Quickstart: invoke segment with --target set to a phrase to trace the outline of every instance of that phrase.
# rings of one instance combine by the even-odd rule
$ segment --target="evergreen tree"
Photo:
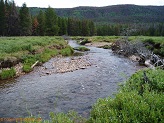
[[[10,6],[11,6],[11,10],[8,18],[8,35],[11,36],[18,36],[20,32],[20,25],[18,24],[20,24],[18,11],[16,7],[15,2],[13,1]]]
[[[89,23],[90,35],[91,36],[95,35],[95,29],[94,22],[93,21],[89,21]]]
[[[44,36],[45,34],[45,13],[44,15],[43,11],[40,11],[37,17],[38,23],[38,28],[37,29],[38,35]]]
[[[50,7],[46,9],[45,14],[45,20],[46,34],[47,35],[49,36],[58,35],[59,29],[58,25],[58,21],[57,16],[53,8]]]
[[[9,17],[11,10],[11,3],[7,0],[5,0],[5,22],[4,29],[5,27],[4,31],[4,35],[7,36],[8,34],[9,28],[9,24],[8,26],[9,22]]]
[[[89,28],[89,22],[87,20],[83,20],[82,23],[82,34],[83,36],[87,36],[91,34],[88,33],[90,33]]]
[[[24,3],[20,10],[20,23],[21,31],[21,35],[23,35],[27,36],[32,34],[32,23],[31,16],[29,12],[29,10],[26,5],[25,3]]]
[[[64,18],[62,18],[61,21],[62,25],[61,30],[62,28],[62,35],[66,35],[67,33],[67,23],[66,25],[67,21],[66,23],[67,20]]]
[[[32,21],[32,34],[33,36],[37,36],[38,34],[38,26],[39,24],[37,18],[38,17],[34,17]]]
[[[5,21],[5,5],[3,0],[1,0],[0,3],[0,36],[4,36],[5,30],[5,24],[6,26]]]

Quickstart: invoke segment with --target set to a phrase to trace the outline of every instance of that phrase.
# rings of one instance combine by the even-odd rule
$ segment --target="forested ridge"
[[[128,30],[128,35],[134,35],[157,36],[164,36],[164,16],[161,16],[164,10],[164,6],[148,6],[126,5],[118,5],[102,7],[82,7],[59,9],[55,9],[50,7],[46,8],[38,8],[34,7],[29,9],[25,3],[21,7],[17,7],[13,1],[4,0],[0,0],[0,36],[31,36],[29,35],[37,36],[41,35],[42,36],[64,35],[77,36],[89,36],[98,35],[102,36],[113,35],[126,35],[124,30]]]
[[[112,5],[114,6],[98,7],[84,7],[66,8],[55,8],[55,10],[58,16],[65,17],[73,17],[82,19],[83,18],[91,19],[95,22],[103,23],[101,22],[108,23],[149,23],[164,22],[164,16],[160,16],[163,14],[164,10],[164,6],[147,6],[129,5]],[[32,7],[34,8],[29,8],[31,13],[34,15],[38,13],[40,9],[41,10],[45,11],[45,8],[40,8]]]

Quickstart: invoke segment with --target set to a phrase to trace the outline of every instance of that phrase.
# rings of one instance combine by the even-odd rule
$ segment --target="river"
[[[3,81],[0,82],[0,117],[16,118],[25,117],[31,114],[35,116],[41,116],[42,118],[49,119],[49,112],[67,112],[71,110],[77,111],[80,114],[85,117],[89,117],[89,112],[92,106],[98,98],[104,98],[108,96],[113,96],[113,94],[117,92],[118,84],[123,82],[133,74],[137,70],[140,68],[136,63],[134,63],[128,59],[120,56],[114,55],[111,50],[93,47],[88,47],[91,49],[85,55],[90,61],[93,64],[86,69],[82,69],[71,72],[63,73],[54,73],[50,75],[46,75],[42,76],[39,71],[40,67],[35,67],[34,71],[30,72],[30,73],[11,80]],[[43,65],[45,67],[48,69],[53,69],[51,65],[57,58],[53,58]],[[76,47],[78,45],[73,41],[69,41],[69,43],[72,47]],[[61,59],[66,59],[65,57]]]

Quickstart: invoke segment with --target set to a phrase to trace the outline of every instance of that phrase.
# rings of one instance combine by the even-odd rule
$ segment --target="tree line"
[[[84,19],[71,18],[59,17],[56,13],[53,8],[49,7],[44,11],[40,10],[40,12],[34,16],[30,15],[29,9],[25,3],[20,7],[16,7],[15,2],[13,1],[11,2],[7,0],[0,0],[0,36],[49,36],[60,35],[81,36],[90,36],[97,35],[101,36],[124,35],[125,30],[129,30],[132,31],[128,34],[133,35],[155,36],[164,36],[164,23],[152,23],[147,24],[143,23],[131,24],[105,24],[99,23],[101,24],[95,24],[92,20]]]
[[[13,1],[11,2],[7,0],[0,0],[0,36],[32,36],[30,35],[37,36],[45,36],[64,35],[68,35],[77,36],[75,35],[84,36],[90,36],[95,35],[95,26],[93,21],[85,19],[82,20],[73,18],[66,18],[57,16],[53,8],[49,7],[48,7],[44,13],[41,9],[38,15],[34,16],[30,15],[29,9],[25,3],[20,8],[16,7],[15,2]]]
[[[140,23],[136,24],[134,23],[132,24],[100,24],[96,26],[97,32],[96,30],[97,34],[97,35],[102,36],[108,36],[117,35],[115,36],[123,35],[127,35],[136,36],[140,35],[147,36],[164,36],[164,23]]]

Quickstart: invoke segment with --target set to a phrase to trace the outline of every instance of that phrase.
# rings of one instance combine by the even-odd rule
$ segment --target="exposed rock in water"
[[[83,56],[79,57],[77,57],[65,60],[61,59],[57,60],[59,61],[54,62],[54,67],[56,67],[56,72],[59,73],[71,72],[77,70],[81,69],[85,69],[89,66],[91,66],[91,63],[90,63],[88,58]]]

